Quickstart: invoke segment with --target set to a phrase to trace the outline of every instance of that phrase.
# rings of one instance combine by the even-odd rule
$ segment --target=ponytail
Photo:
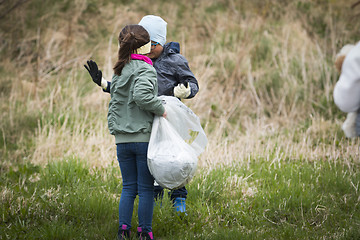
[[[119,35],[118,39],[120,48],[119,47],[118,54],[118,59],[116,63],[113,68],[116,75],[121,75],[121,72],[125,65],[130,62],[131,58],[131,54],[135,52],[136,49],[144,45],[150,41],[150,38],[148,33],[142,26],[138,25],[126,25],[122,30]]]

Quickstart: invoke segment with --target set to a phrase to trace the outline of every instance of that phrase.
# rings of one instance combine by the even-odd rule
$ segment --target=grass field
[[[169,199],[166,194],[162,202],[157,202],[154,214],[153,227],[158,239],[357,239],[360,235],[359,183],[360,179],[358,167],[355,163],[341,164],[325,161],[316,162],[285,160],[281,161],[251,158],[244,162],[225,167],[201,171],[187,187],[189,194],[187,202],[187,216],[179,216],[173,210]],[[1,239],[116,239],[117,219],[117,208],[121,185],[118,168],[92,169],[79,159],[72,158],[52,163],[43,168],[32,164],[19,165],[17,170],[11,170],[1,177],[2,186],[1,209],[2,222]],[[131,225],[137,226],[136,217]]]
[[[340,128],[347,115],[338,110],[333,102],[332,92],[339,75],[334,68],[334,58],[344,44],[358,42],[360,25],[355,19],[359,17],[360,6],[352,8],[348,1],[303,0],[261,1],[208,0],[190,1],[115,1],[20,0],[0,2],[0,106],[1,112],[0,133],[0,239],[115,239],[118,225],[118,204],[121,192],[121,174],[117,164],[114,140],[108,131],[106,115],[109,98],[91,80],[83,66],[88,58],[95,59],[107,79],[111,78],[113,64],[116,58],[117,34],[124,25],[137,22],[146,14],[161,15],[168,23],[168,41],[178,41],[185,57],[199,82],[200,90],[194,99],[184,101],[200,118],[209,141],[206,149],[199,159],[197,173],[188,185],[187,216],[180,216],[175,213],[166,194],[162,202],[157,202],[154,213],[153,232],[157,239],[360,239],[360,172],[359,139],[347,139]],[[133,232],[138,224],[134,211]]]

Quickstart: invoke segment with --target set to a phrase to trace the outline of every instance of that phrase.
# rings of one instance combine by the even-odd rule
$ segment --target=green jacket
[[[108,119],[108,126],[111,134],[115,136],[115,144],[129,142],[149,142],[154,114],[158,115],[162,115],[165,110],[161,102],[157,97],[158,90],[156,70],[151,65],[141,60],[132,60],[127,64],[125,65],[120,76],[116,75],[113,76],[110,89],[111,99],[109,104]]]

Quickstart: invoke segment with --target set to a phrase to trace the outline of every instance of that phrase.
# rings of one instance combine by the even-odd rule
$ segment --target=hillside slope
[[[319,149],[318,143],[331,136],[344,137],[339,127],[345,116],[333,105],[332,90],[338,76],[333,66],[334,56],[344,44],[357,42],[359,23],[353,23],[360,9],[352,8],[348,1],[298,0],[268,1],[235,1],[231,0],[211,1],[159,1],[155,3],[146,1],[79,1],[22,0],[2,2],[0,6],[1,98],[2,121],[0,122],[2,166],[27,159],[40,163],[74,154],[97,165],[110,164],[114,158],[113,138],[108,134],[106,119],[108,97],[92,83],[83,66],[87,59],[96,59],[106,78],[111,79],[113,64],[116,58],[117,35],[122,26],[139,21],[143,15],[154,14],[162,16],[168,23],[168,41],[179,41],[183,52],[200,83],[200,92],[193,100],[185,101],[200,117],[209,137],[209,151],[203,155],[201,163],[214,165],[219,161],[224,163],[243,158],[250,154],[262,154],[282,142],[292,142],[284,147],[291,148],[284,156],[319,153],[321,157],[329,152],[328,146]],[[291,149],[303,149],[296,152]]]

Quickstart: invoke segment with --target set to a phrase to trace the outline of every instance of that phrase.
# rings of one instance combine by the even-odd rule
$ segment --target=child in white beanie
[[[143,17],[139,23],[142,26],[147,30],[150,36],[151,44],[151,52],[147,56],[153,61],[153,65],[157,72],[158,86],[158,95],[174,96],[180,99],[189,99],[194,97],[197,93],[199,89],[198,82],[188,65],[186,58],[180,54],[180,45],[176,42],[172,42],[166,43],[167,23],[160,16],[148,15]],[[176,211],[181,212],[186,212],[186,206],[185,201],[187,197],[187,191],[185,187],[172,191],[170,196],[174,203]],[[102,78],[102,74],[100,70],[99,71],[95,62],[94,63],[93,68],[89,71],[95,83],[102,87],[105,92],[109,92],[111,83]],[[156,199],[163,196],[163,188],[160,186],[155,186],[155,191],[154,196]],[[95,74],[91,74],[91,71],[96,72]]]
[[[148,32],[151,37],[152,35],[151,41],[156,42],[157,42],[163,46],[164,46],[166,42],[167,28],[167,22],[164,21],[161,17],[152,15],[145,15],[138,24],[144,27]]]
[[[360,41],[355,45],[345,45],[336,58],[341,60],[335,62],[338,69],[341,69],[341,73],[338,81],[335,86],[333,94],[335,103],[341,111],[348,113],[347,118],[342,127],[347,137],[353,137],[360,136],[360,116],[359,112],[360,106]]]

